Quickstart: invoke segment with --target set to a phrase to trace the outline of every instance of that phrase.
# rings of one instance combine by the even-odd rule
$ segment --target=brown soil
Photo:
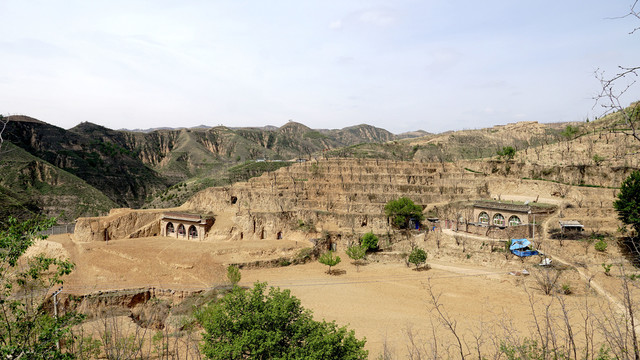
[[[316,262],[289,267],[243,269],[241,285],[250,286],[256,281],[266,281],[270,285],[292,290],[292,294],[301,299],[303,306],[314,311],[314,318],[334,321],[355,330],[357,337],[366,337],[371,359],[377,357],[386,347],[402,358],[406,356],[410,333],[423,344],[429,343],[434,328],[439,339],[453,340],[449,331],[444,328],[435,314],[428,290],[430,284],[447,314],[456,321],[458,332],[470,342],[475,334],[500,337],[505,327],[509,326],[521,331],[522,337],[534,337],[529,294],[533,294],[536,312],[542,315],[544,303],[552,301],[551,297],[542,295],[531,276],[512,276],[508,272],[521,270],[525,267],[532,270],[531,262],[523,264],[518,261],[502,261],[503,255],[495,254],[494,260],[477,265],[446,255],[434,254],[439,260],[432,259],[434,250],[430,250],[430,270],[416,271],[399,261],[371,262],[357,270],[344,253],[338,252],[343,261],[336,267],[337,275],[328,275],[326,266]],[[307,245],[306,243],[284,240],[274,240],[207,243],[158,237],[87,243],[74,243],[66,234],[49,238],[51,242],[62,244],[64,250],[76,264],[76,269],[65,282],[65,292],[83,294],[99,290],[150,287],[190,290],[206,288],[225,282],[225,264],[260,259],[271,259],[290,254]],[[603,303],[605,299],[593,290],[586,291],[582,288],[579,274],[575,271],[566,271],[562,281],[572,284],[574,295],[564,297],[577,323],[582,320],[577,310],[583,308],[585,299],[592,303]],[[453,249],[455,243],[450,239],[443,244],[444,249]],[[551,311],[557,315],[559,311],[556,299]],[[53,244],[47,247],[63,251]],[[433,246],[430,241],[424,244],[426,248]]]

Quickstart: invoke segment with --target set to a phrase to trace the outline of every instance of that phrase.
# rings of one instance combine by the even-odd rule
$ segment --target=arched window
[[[178,235],[183,236],[184,236],[186,232],[185,229],[184,225],[182,224],[181,223],[178,227],[177,231]]]
[[[198,237],[198,233],[197,228],[193,225],[192,224],[189,228],[189,237],[193,239]]]
[[[521,224],[521,219],[517,216],[514,215],[509,218],[509,226],[516,226]]]
[[[505,220],[504,216],[498,213],[499,214],[495,214],[493,218],[493,224],[497,226],[504,226],[505,224]]]
[[[173,234],[175,231],[174,226],[170,221],[166,226],[166,235]]]
[[[482,212],[479,214],[478,221],[479,223],[484,224],[488,224],[489,222],[489,216],[487,212]]]

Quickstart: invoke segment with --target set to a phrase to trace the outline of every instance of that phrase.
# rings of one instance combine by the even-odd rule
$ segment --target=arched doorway
[[[180,224],[178,227],[177,231],[178,237],[184,237],[186,233],[185,228],[183,224]]]
[[[165,235],[168,236],[173,236],[175,232],[174,226],[172,222],[168,222],[170,223],[167,223],[166,228]]]
[[[198,238],[198,233],[197,228],[193,225],[192,225],[189,227],[188,236],[189,234],[188,238],[193,239],[194,239]]]

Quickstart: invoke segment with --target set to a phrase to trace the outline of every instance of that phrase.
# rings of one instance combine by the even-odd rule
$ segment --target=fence
[[[50,235],[69,234],[73,234],[75,229],[75,223],[71,223],[73,224],[67,224],[57,225],[50,228],[41,232],[40,234],[43,235]]]

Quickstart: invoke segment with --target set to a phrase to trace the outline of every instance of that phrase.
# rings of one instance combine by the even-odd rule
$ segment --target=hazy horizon
[[[68,129],[86,120],[113,129],[210,126],[244,127],[281,126],[292,120],[317,129],[337,129],[364,123],[396,133],[420,130],[437,133],[454,130],[483,128],[522,121],[555,122],[585,121],[603,113],[592,101],[601,86],[593,74],[598,69],[613,77],[618,66],[636,66],[640,55],[636,34],[628,34],[639,25],[633,18],[622,18],[633,2],[576,1],[523,3],[506,1],[470,2],[462,5],[443,1],[278,1],[274,2],[138,1],[7,1],[0,2],[0,10],[5,16],[0,25],[0,67],[0,114],[22,114]],[[638,99],[629,95],[622,98],[624,105]]]

